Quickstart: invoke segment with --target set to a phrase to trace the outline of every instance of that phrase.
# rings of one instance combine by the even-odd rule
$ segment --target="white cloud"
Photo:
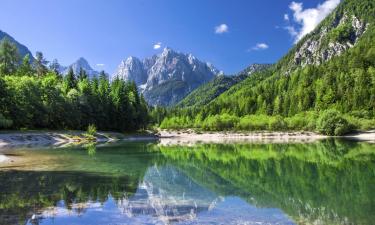
[[[290,19],[288,14],[284,14],[284,19],[285,21],[289,21]]]
[[[153,49],[155,49],[156,50],[161,48],[162,43],[160,42],[157,43],[153,45]]]
[[[102,63],[98,63],[98,64],[95,65],[99,67],[104,67],[106,65]]]
[[[249,50],[249,51],[253,51],[264,50],[268,49],[270,47],[265,43],[257,43],[255,46],[250,49]]]
[[[298,34],[298,33],[294,27],[292,26],[287,26],[283,28],[286,29],[288,32],[292,37],[296,37]]]
[[[229,27],[225,24],[220,24],[220,25],[215,27],[215,32],[216,34],[220,34],[225,33],[229,31]]]
[[[302,27],[298,30],[295,28],[290,26],[286,28],[289,32],[295,39],[296,42],[303,38],[307,34],[314,30],[317,25],[328,15],[333,11],[340,2],[340,0],[326,0],[321,4],[320,4],[315,8],[303,9],[303,3],[293,2],[288,6],[293,12],[293,20]],[[285,20],[285,14],[284,17]]]

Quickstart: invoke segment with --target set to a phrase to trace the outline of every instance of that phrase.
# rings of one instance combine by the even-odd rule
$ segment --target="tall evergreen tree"
[[[48,61],[44,58],[43,53],[38,51],[37,53],[36,51],[36,59],[34,61],[34,65],[37,75],[40,77],[44,76],[48,71],[47,67]]]
[[[16,70],[20,60],[20,57],[18,51],[17,46],[13,43],[7,38],[4,38],[0,43],[0,73],[6,75],[14,73]]]
[[[59,76],[61,75],[60,73],[60,69],[61,65],[59,63],[57,59],[55,59],[50,63],[49,68],[49,69],[55,73],[55,74]]]
[[[79,73],[77,79],[78,77],[79,82],[80,81],[84,80],[88,78],[88,76],[85,70],[81,67],[80,68]]]
[[[26,54],[23,59],[22,62],[22,63],[19,67],[17,71],[17,74],[20,76],[28,76],[32,75],[34,71],[33,70],[32,66],[30,62],[30,55],[28,54]]]
[[[69,90],[77,87],[77,81],[73,70],[72,67],[70,67],[68,72],[66,76],[65,77],[65,85],[67,89],[66,91],[68,92]]]

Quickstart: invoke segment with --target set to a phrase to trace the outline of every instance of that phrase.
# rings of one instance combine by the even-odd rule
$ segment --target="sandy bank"
[[[159,130],[160,140],[161,145],[185,144],[206,143],[229,143],[248,142],[271,143],[288,143],[292,142],[303,143],[308,143],[327,138],[330,137],[312,132],[240,132],[204,132],[200,133],[193,130],[172,131],[170,130]],[[371,131],[361,132],[341,137],[337,137],[339,138],[356,140],[360,141],[375,142],[375,130]]]
[[[344,138],[356,140],[360,141],[364,141],[368,142],[375,143],[375,130],[371,130],[369,131],[363,131],[348,135],[344,136]]]
[[[183,144],[206,143],[222,143],[245,142],[258,142],[277,143],[300,142],[312,142],[321,139],[327,138],[327,136],[322,135],[311,132],[243,132],[245,133],[237,132],[210,132],[198,133],[192,130],[176,131],[164,130],[160,130],[159,133],[161,140],[161,144],[169,145],[172,144]]]

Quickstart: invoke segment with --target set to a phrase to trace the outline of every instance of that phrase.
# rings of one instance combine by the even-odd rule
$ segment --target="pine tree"
[[[32,66],[30,62],[30,55],[28,54],[23,58],[22,63],[19,67],[17,71],[17,74],[20,76],[28,76],[32,75],[34,71],[33,70]]]
[[[49,68],[49,69],[55,73],[56,75],[60,77],[61,76],[60,72],[60,68],[61,66],[58,61],[59,60],[55,59],[50,63]]]
[[[39,78],[45,75],[48,71],[47,67],[48,61],[44,58],[43,53],[38,51],[37,53],[36,51],[36,59],[34,61],[34,67]]]
[[[67,89],[66,92],[70,91],[69,90],[77,87],[77,81],[73,70],[72,67],[70,67],[68,72],[66,76],[65,77],[65,84],[67,85],[65,85]]]
[[[7,75],[11,74],[15,72],[19,63],[20,57],[16,45],[9,40],[8,38],[5,38],[1,41],[0,46],[0,74],[4,74]]]
[[[88,78],[88,76],[85,70],[81,67],[80,68],[78,76],[78,80],[82,81],[83,80]]]

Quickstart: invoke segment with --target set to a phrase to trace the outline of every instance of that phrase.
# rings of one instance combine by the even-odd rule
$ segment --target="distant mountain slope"
[[[214,68],[211,64],[202,62],[192,55],[177,52],[169,48],[165,48],[161,54],[147,58],[142,61],[135,57],[130,57],[120,63],[115,73],[113,74],[112,79],[117,77],[122,79],[134,81],[139,88],[143,93],[148,103],[152,105],[158,105],[169,106],[175,104],[196,88],[205,83],[211,80],[221,72]]]
[[[29,49],[24,45],[15,40],[14,38],[5,32],[4,32],[0,30],[0,41],[4,39],[5,38],[7,38],[13,43],[17,46],[19,53],[21,57],[21,60],[25,55],[29,54],[30,56],[30,61],[32,62],[34,60],[33,55]]]
[[[218,96],[227,90],[234,85],[242,81],[254,73],[262,71],[270,67],[270,64],[252,64],[246,69],[238,74],[234,76],[227,76],[221,75],[216,77],[211,81],[207,83],[202,85],[196,89],[192,92],[176,105],[178,107],[192,107],[203,106],[210,102]]]
[[[86,71],[87,74],[90,79],[94,77],[99,75],[99,72],[94,70],[89,64],[87,60],[85,58],[81,57],[80,58],[70,65],[66,67],[62,66],[60,68],[60,72],[64,75],[68,74],[69,68],[72,68],[75,75],[78,76],[79,73],[81,68]]]

